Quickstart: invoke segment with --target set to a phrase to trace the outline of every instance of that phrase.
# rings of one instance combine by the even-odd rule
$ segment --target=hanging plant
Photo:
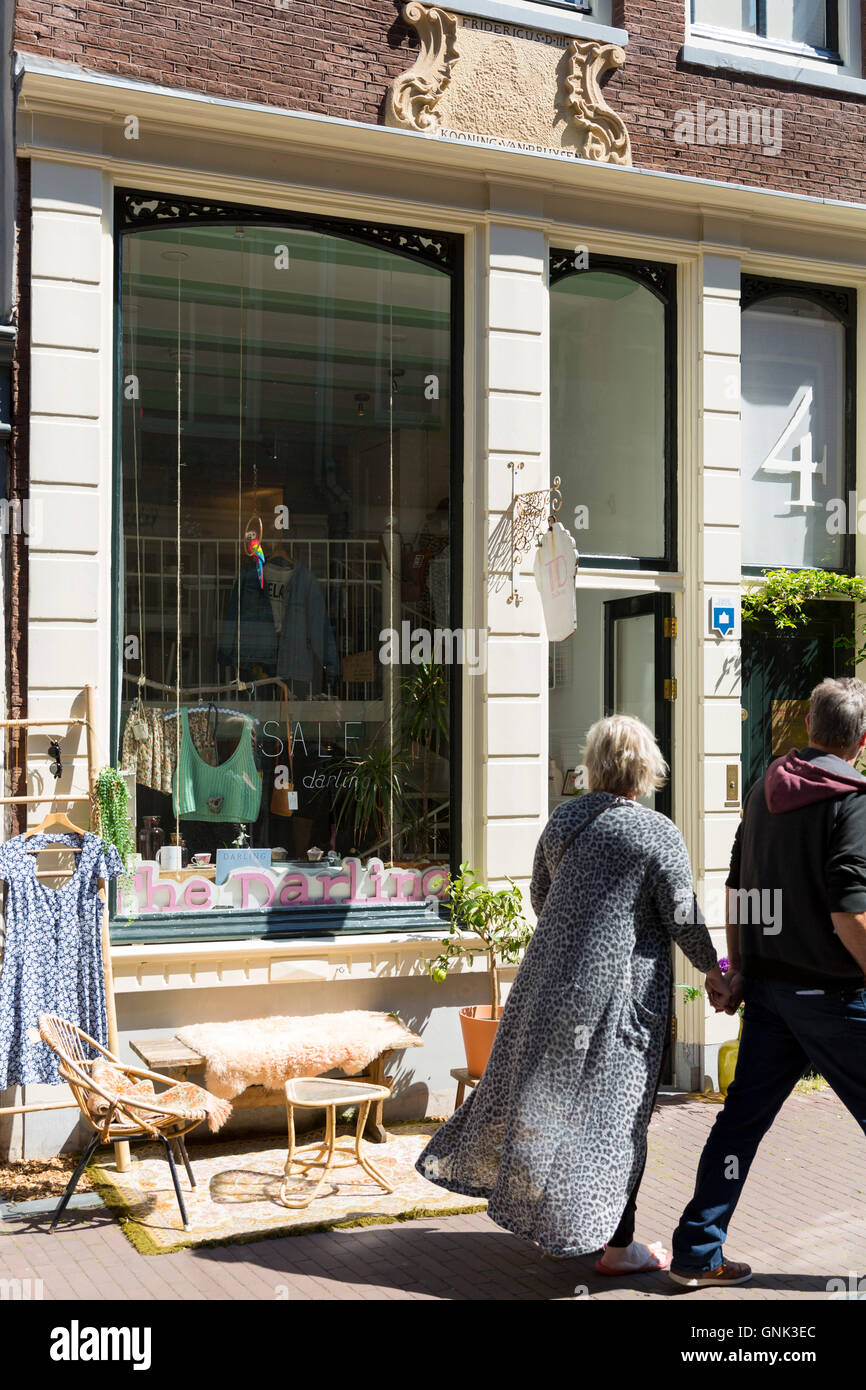
[[[126,899],[130,897],[134,886],[135,868],[133,857],[136,851],[135,836],[128,812],[129,795],[125,780],[118,769],[108,766],[100,770],[96,779],[96,793],[99,810],[101,836],[104,842],[116,848],[124,866],[124,874],[120,880],[120,887]]]
[[[767,617],[779,632],[808,626],[809,614],[803,609],[810,601],[824,599],[847,599],[856,603],[866,604],[866,579],[817,569],[789,570],[783,568],[764,572],[764,583],[746,589],[742,599],[742,619],[744,623],[757,622]],[[836,646],[852,649],[855,664],[866,659],[866,612],[855,625],[855,636],[851,638],[840,636],[835,639]]]

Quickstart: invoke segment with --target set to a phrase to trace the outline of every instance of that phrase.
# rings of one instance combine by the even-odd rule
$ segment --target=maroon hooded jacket
[[[785,980],[804,988],[842,989],[863,987],[863,972],[832,929],[831,912],[866,912],[866,778],[839,757],[808,747],[775,760],[747,796],[742,820],[735,839],[727,886],[738,890],[736,906],[743,970],[747,975]]]

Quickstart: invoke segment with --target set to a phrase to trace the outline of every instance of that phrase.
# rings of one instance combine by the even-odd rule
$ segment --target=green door
[[[742,625],[742,696],[743,716],[742,747],[744,796],[772,759],[807,743],[805,720],[810,692],[824,677],[853,675],[852,649],[854,610],[850,602],[815,602],[804,606],[809,620],[803,628],[781,633],[766,619]]]

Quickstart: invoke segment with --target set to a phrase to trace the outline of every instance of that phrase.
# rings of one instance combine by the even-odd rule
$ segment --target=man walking
[[[809,747],[776,760],[748,795],[734,844],[727,886],[727,931],[732,1013],[742,999],[745,1009],[735,1079],[707,1140],[698,1169],[695,1192],[674,1233],[671,1278],[689,1288],[740,1284],[751,1278],[750,1266],[726,1260],[722,1252],[727,1230],[757,1149],[782,1105],[809,1064],[821,1073],[866,1132],[866,779],[852,765],[866,742],[866,684],[849,679],[826,679],[812,691],[808,721]]]

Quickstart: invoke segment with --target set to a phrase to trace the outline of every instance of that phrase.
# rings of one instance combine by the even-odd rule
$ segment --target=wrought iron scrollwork
[[[780,279],[762,276],[744,275],[741,284],[741,309],[745,310],[761,300],[782,296],[802,298],[826,309],[846,327],[854,323],[856,295],[853,290],[832,286]]]
[[[284,210],[171,196],[155,192],[120,189],[117,194],[116,227],[119,232],[142,231],[171,225],[224,223],[287,226],[341,237],[370,245],[379,245],[399,255],[451,272],[459,265],[461,237],[425,229],[407,228],[288,212]]]
[[[643,285],[665,303],[673,301],[676,285],[676,266],[671,264],[617,258],[589,253],[586,265],[576,263],[578,258],[574,249],[567,250],[551,248],[549,275],[551,286],[568,276],[602,272],[620,274]]]

